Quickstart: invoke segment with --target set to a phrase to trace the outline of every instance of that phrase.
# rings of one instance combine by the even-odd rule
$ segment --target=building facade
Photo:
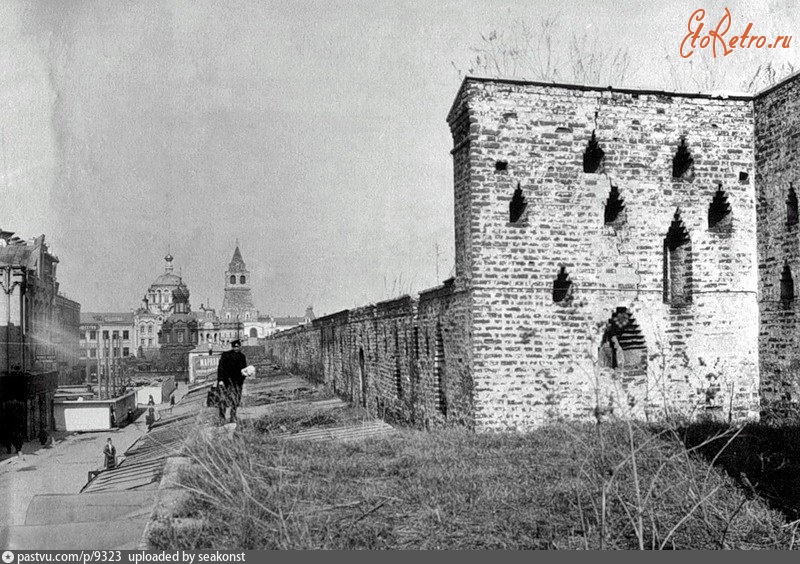
[[[55,325],[58,329],[54,332],[53,339],[55,354],[55,359],[59,372],[59,384],[75,384],[83,381],[83,375],[80,344],[81,334],[80,326],[81,322],[80,304],[58,293],[55,297]]]
[[[276,356],[330,384],[339,393],[375,409],[399,413],[416,422],[460,423],[479,430],[532,428],[560,418],[592,418],[612,414],[652,419],[677,415],[729,420],[758,418],[765,409],[797,404],[800,388],[800,327],[794,281],[800,266],[796,161],[800,134],[800,79],[796,75],[757,96],[716,96],[465,78],[448,117],[453,143],[456,278],[415,298],[400,299],[316,319],[310,326],[278,335],[267,346]]]
[[[80,333],[80,356],[85,382],[90,383],[99,383],[98,374],[102,375],[104,379],[109,375],[118,378],[120,382],[128,376],[123,374],[125,359],[135,356],[136,347],[134,316],[133,312],[86,312],[81,314]]]
[[[35,437],[42,431],[48,432],[53,429],[53,398],[59,381],[68,381],[77,363],[78,335],[76,319],[80,311],[80,304],[60,294],[57,273],[58,258],[50,252],[44,235],[25,241],[8,231],[0,230],[0,287],[4,291],[0,296],[0,407],[2,423],[5,429],[29,439]]]

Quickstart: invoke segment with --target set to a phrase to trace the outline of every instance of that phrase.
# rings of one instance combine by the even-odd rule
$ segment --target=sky
[[[237,240],[251,276],[255,304],[264,314],[301,315],[309,304],[320,315],[430,288],[453,274],[454,246],[451,139],[445,118],[463,77],[493,30],[512,37],[523,24],[535,30],[544,17],[557,17],[554,53],[570,66],[569,37],[580,36],[583,55],[620,49],[630,55],[630,70],[613,85],[698,92],[712,75],[717,89],[738,90],[760,64],[800,66],[798,36],[787,50],[750,50],[714,60],[703,51],[689,60],[678,57],[678,48],[693,11],[705,7],[709,26],[729,7],[735,33],[752,21],[755,33],[800,35],[797,0],[709,2],[669,1],[570,2],[558,11],[543,0],[499,1],[223,1],[193,0],[30,2],[7,0],[0,4],[0,202],[0,227],[27,238],[43,234],[59,259],[58,276],[62,293],[80,302],[84,311],[130,311],[138,306],[150,283],[163,271],[166,252],[190,289],[192,306],[221,307],[225,272]]]

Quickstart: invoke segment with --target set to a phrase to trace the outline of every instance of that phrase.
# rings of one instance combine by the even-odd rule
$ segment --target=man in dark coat
[[[241,352],[241,343],[238,339],[231,342],[232,349],[223,353],[220,358],[217,371],[221,400],[219,404],[219,411],[220,417],[224,422],[226,418],[226,408],[230,406],[230,422],[236,421],[236,411],[241,399],[242,388],[245,377],[241,370],[247,367],[245,355]]]
[[[104,459],[104,467],[107,469],[114,469],[116,466],[116,450],[111,438],[109,437],[106,444],[103,449]]]

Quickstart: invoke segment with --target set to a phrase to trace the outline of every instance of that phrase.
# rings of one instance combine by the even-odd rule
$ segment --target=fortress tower
[[[237,242],[232,259],[225,274],[225,282],[223,303],[220,313],[220,319],[224,322],[257,320],[258,312],[253,303],[250,282],[250,273],[247,269]]]

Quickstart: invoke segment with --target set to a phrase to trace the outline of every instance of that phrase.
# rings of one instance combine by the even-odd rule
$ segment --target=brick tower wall
[[[469,294],[471,330],[471,368],[476,429],[528,429],[553,419],[614,414],[654,418],[670,413],[738,418],[758,416],[758,317],[753,132],[753,102],[747,99],[601,90],[512,82],[466,79],[449,117],[454,143],[457,286]],[[599,347],[606,323],[618,306],[630,310],[646,346],[641,370],[615,370],[601,367]],[[675,251],[689,260],[665,266],[665,240],[679,208],[679,227],[688,234],[688,243]],[[720,186],[731,212],[722,225],[709,230],[708,210]],[[600,172],[584,173],[583,158],[593,132],[605,155]],[[683,136],[694,163],[685,178],[673,179],[673,159]],[[684,305],[670,295],[665,304],[665,275],[683,276],[690,301]],[[613,183],[624,202],[624,214],[613,224],[605,225],[604,210]],[[571,298],[554,303],[553,284],[563,266],[571,284]],[[511,224],[509,208],[518,183],[527,205],[518,222]]]
[[[781,284],[786,266],[793,277],[794,295],[800,297],[800,288],[796,287],[800,279],[800,224],[789,221],[788,213],[790,185],[796,192],[800,190],[800,172],[797,165],[800,157],[800,83],[796,77],[764,93],[755,99],[755,137],[759,272],[758,281],[760,317],[760,365],[762,401],[765,407],[778,407],[796,404],[800,397],[800,310],[797,299],[781,299]]]

